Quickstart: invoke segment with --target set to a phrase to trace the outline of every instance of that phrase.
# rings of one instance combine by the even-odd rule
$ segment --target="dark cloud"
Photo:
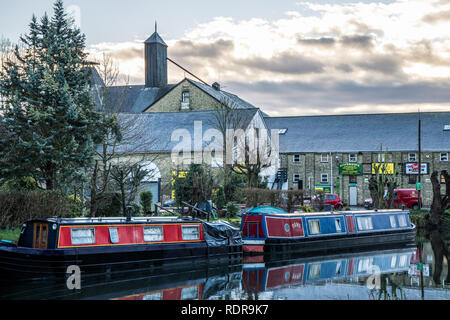
[[[445,10],[447,11],[444,11],[433,13],[428,14],[423,17],[422,20],[423,21],[430,24],[434,24],[443,21],[450,21],[450,10]]]
[[[384,31],[380,29],[370,27],[366,24],[362,22],[352,19],[348,21],[348,23],[354,25],[357,33],[360,34],[368,34],[373,33],[380,37],[381,37],[384,35]]]
[[[361,84],[353,81],[336,81],[332,79],[326,82],[322,80],[308,83],[299,81],[277,82],[262,81],[253,83],[226,83],[229,89],[253,104],[261,107],[263,111],[286,113],[287,110],[298,109],[308,110],[308,114],[312,111],[323,113],[333,113],[336,108],[347,108],[357,105],[371,105],[375,108],[379,105],[391,105],[394,112],[396,105],[429,103],[429,104],[450,102],[450,92],[449,87],[450,81],[441,83],[418,81],[418,82],[395,85],[388,83]]]
[[[115,59],[125,60],[129,60],[137,58],[143,58],[144,56],[144,47],[143,45],[141,49],[134,48],[120,49],[122,50],[111,51],[111,56]]]
[[[226,40],[220,39],[212,43],[207,44],[201,43],[196,43],[192,41],[186,40],[181,40],[176,42],[173,46],[169,47],[168,51],[169,55],[176,57],[182,57],[191,56],[207,58],[216,58],[224,55],[231,52],[234,48],[234,42],[231,40]]]
[[[369,48],[373,46],[373,37],[370,35],[353,35],[349,36],[345,36],[341,37],[340,42],[341,44],[345,46],[356,47],[365,48]]]
[[[298,44],[309,45],[318,46],[316,45],[323,46],[333,46],[336,42],[337,41],[333,38],[329,37],[323,37],[316,39],[312,38],[304,39],[297,39]]]
[[[236,60],[235,62],[239,65],[254,69],[286,74],[297,74],[320,73],[324,72],[324,65],[320,62],[314,59],[307,57],[295,52],[284,52],[269,59],[258,57]]]
[[[366,70],[373,71],[385,74],[392,75],[401,72],[402,61],[398,58],[393,56],[383,55],[370,55],[363,61],[357,62],[356,65],[361,68]]]

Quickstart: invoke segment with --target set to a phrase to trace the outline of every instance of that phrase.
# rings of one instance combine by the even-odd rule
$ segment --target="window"
[[[321,174],[321,183],[328,183],[328,174]]]
[[[285,135],[287,133],[288,129],[279,129],[279,135]]]
[[[405,215],[399,215],[398,218],[399,222],[399,226],[402,227],[406,227],[407,225],[407,223]]]
[[[183,91],[182,96],[182,102],[185,103],[189,104],[190,100],[190,92],[188,91]]]
[[[182,288],[181,293],[181,300],[197,300],[199,297],[199,292],[197,284],[196,286],[186,288]]]
[[[118,229],[116,228],[109,228],[109,232],[110,238],[111,243],[115,244],[119,243]]]
[[[359,217],[357,218],[358,226],[359,230],[362,231],[371,230],[373,229],[372,218],[370,217]]]
[[[441,174],[440,177],[441,179],[440,180],[441,184],[446,184],[446,180],[444,174]]]
[[[358,161],[357,156],[357,154],[349,154],[349,161],[350,163],[354,163]]]
[[[321,162],[323,163],[327,163],[328,161],[328,154],[321,154]]]
[[[408,161],[411,162],[416,162],[417,160],[417,154],[415,153],[409,153],[408,157]]]
[[[397,226],[396,220],[395,216],[390,216],[390,224],[392,228],[396,228]]]
[[[358,183],[357,182],[357,176],[353,175],[349,176],[349,183],[354,184]]]
[[[163,241],[163,227],[161,226],[148,226],[150,227],[145,227],[143,228],[144,236],[144,241],[146,242],[150,242]]]
[[[325,195],[325,199],[328,200],[336,200],[336,196],[334,195],[330,195],[332,194],[328,195]]]
[[[300,175],[298,174],[294,174],[293,181],[294,183],[298,183],[300,180]]]
[[[342,232],[341,224],[341,220],[339,219],[335,219],[336,232],[340,233],[341,232]]]
[[[318,220],[310,220],[309,222],[310,234],[314,235],[315,234],[319,234],[321,233],[320,226],[320,221]]]
[[[382,162],[381,163],[385,162],[385,155],[384,153],[382,154],[378,154],[378,162]]]
[[[391,262],[391,268],[395,268],[396,266],[397,261],[397,257],[395,254],[393,257],[392,255]]]
[[[408,178],[408,182],[409,184],[413,184],[415,185],[417,181],[417,176],[415,175],[409,175]]]
[[[321,266],[323,266],[319,263],[315,263],[317,264],[312,264],[310,268],[310,279],[312,279],[319,278],[320,276],[321,270]]]
[[[440,161],[443,162],[448,162],[448,153],[441,153],[440,156]]]
[[[401,257],[400,255],[399,266],[400,267],[406,267],[408,259],[408,256],[406,255],[402,255]]]
[[[182,239],[185,240],[199,240],[200,238],[199,226],[182,226]]]
[[[293,162],[295,163],[299,163],[301,159],[300,156],[301,155],[294,155],[293,158]]]
[[[94,244],[95,242],[95,228],[80,228],[76,229],[71,229],[71,237],[72,245],[81,245]]]

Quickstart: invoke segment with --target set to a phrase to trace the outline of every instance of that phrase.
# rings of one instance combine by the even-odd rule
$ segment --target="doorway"
[[[34,224],[33,243],[33,248],[40,249],[47,249],[48,229],[48,224],[46,223],[36,223]]]
[[[349,193],[349,205],[352,206],[356,206],[357,204],[357,187],[355,186],[350,186]]]

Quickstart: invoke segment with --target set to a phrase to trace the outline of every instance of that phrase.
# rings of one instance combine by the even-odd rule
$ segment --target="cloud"
[[[441,24],[450,20],[449,0],[438,0],[434,2],[426,0],[399,0],[388,3],[375,2],[335,3],[321,4],[303,1],[293,10],[288,11],[283,18],[271,21],[255,17],[247,20],[238,20],[228,17],[215,17],[190,29],[179,39],[164,39],[169,46],[168,51],[169,56],[208,83],[220,82],[225,90],[238,94],[242,98],[272,114],[313,114],[354,112],[358,109],[383,111],[390,105],[399,110],[416,110],[418,104],[440,110],[449,106],[450,96],[447,92],[450,84],[450,34]],[[121,71],[137,83],[144,83],[143,65],[143,42],[105,43],[89,47],[90,52],[95,55],[103,51],[109,52],[118,61]],[[169,78],[172,83],[180,81],[186,74],[169,63]]]
[[[441,22],[449,22],[450,20],[450,10],[445,10],[447,11],[442,11],[428,14],[423,17],[422,20],[427,23],[434,24]]]

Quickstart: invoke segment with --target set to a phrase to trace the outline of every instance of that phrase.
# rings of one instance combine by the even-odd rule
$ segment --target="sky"
[[[87,39],[87,49],[92,59],[99,59],[104,52],[111,55],[130,84],[144,84],[143,41],[153,33],[157,20],[158,32],[168,45],[168,56],[208,83],[219,82],[223,90],[236,94],[272,116],[403,112],[450,111],[450,5],[450,0],[426,0],[340,1],[336,0],[306,1],[287,0],[267,1],[245,0],[211,1],[95,0],[65,0],[65,7],[71,12]],[[20,34],[26,33],[32,14],[41,17],[45,12],[52,13],[52,0],[25,0],[9,1],[3,1],[0,13],[0,36],[16,42]],[[169,83],[177,83],[184,78],[185,73],[169,63]]]

